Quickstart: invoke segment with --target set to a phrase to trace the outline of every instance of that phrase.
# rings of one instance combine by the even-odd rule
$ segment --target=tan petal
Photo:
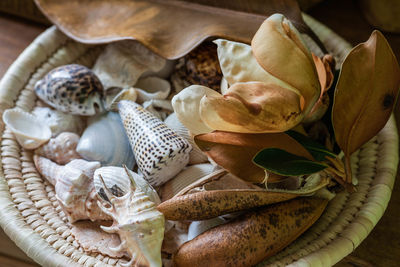
[[[258,62],[267,72],[289,84],[300,91],[305,100],[305,111],[306,115],[311,109],[320,96],[320,85],[314,63],[311,55],[301,38],[299,33],[291,23],[282,14],[274,14],[264,21],[253,38],[252,43],[252,48],[254,55]]]
[[[207,92],[200,102],[200,116],[203,122],[211,129],[231,132],[254,133],[281,132],[290,129],[298,124],[303,119],[302,108],[305,100],[302,97],[288,89],[274,84],[269,84],[258,82],[251,82],[247,83],[237,83],[231,86],[227,94],[223,95]]]
[[[178,94],[173,97],[172,101],[172,105],[175,112],[179,120],[192,134],[196,134],[207,133],[212,131],[202,120],[199,113],[200,105],[200,101],[203,96],[207,94],[210,95],[220,95],[217,92],[207,87],[198,85],[193,85],[188,87],[183,90]]]
[[[281,86],[289,88],[298,93],[298,90],[268,73],[260,66],[253,54],[251,46],[246,44],[222,39],[218,39],[214,41],[218,46],[217,51],[221,69],[225,78],[230,85],[240,82],[251,82],[255,81],[267,83],[275,83]]]

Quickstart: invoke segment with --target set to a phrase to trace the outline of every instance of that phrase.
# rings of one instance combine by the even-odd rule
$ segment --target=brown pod
[[[263,190],[232,189],[230,190],[220,190],[206,191],[189,194],[172,198],[158,205],[157,209],[162,212],[167,220],[201,220],[213,218],[222,215],[234,212],[284,201],[297,197],[297,194],[274,192],[270,192]]]
[[[308,197],[306,198],[299,198],[266,207],[257,211],[250,212],[228,223],[216,227],[198,236],[194,239],[183,244],[175,255],[174,260],[175,266],[181,267],[188,266],[204,266],[211,267],[216,266],[220,267],[229,266],[252,266],[280,251],[293,241],[312,225],[320,216],[327,204],[328,200],[317,198]]]

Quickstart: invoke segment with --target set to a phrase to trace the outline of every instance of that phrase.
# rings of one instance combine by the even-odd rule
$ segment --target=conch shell
[[[34,158],[35,165],[40,174],[52,184],[55,188],[56,196],[67,216],[68,220],[72,223],[79,220],[89,219],[93,221],[98,220],[106,220],[110,219],[107,215],[103,213],[97,204],[97,195],[94,189],[93,182],[93,175],[95,170],[100,167],[100,162],[90,162],[80,159],[73,160],[64,166],[59,165],[46,158],[35,155]]]
[[[130,181],[129,188],[122,188],[123,194],[120,196],[115,196],[112,192],[106,185],[108,183],[106,177],[102,177],[101,175],[95,176],[95,183],[98,184],[103,183],[101,190],[109,201],[102,200],[103,204],[99,204],[102,210],[112,218],[114,222],[112,226],[108,227],[102,227],[103,230],[109,233],[118,233],[121,240],[121,245],[113,250],[120,251],[126,251],[132,259],[124,266],[138,266],[161,267],[161,248],[164,235],[164,215],[157,210],[155,204],[141,189],[137,184],[128,170],[124,179]],[[104,197],[100,193],[101,199]],[[101,181],[96,181],[98,178]]]
[[[74,159],[79,159],[82,157],[76,152],[76,148],[79,141],[79,137],[77,134],[69,132],[65,132],[60,134],[55,138],[50,139],[48,143],[42,146],[35,150],[35,154],[45,157],[61,165],[67,164],[69,162]]]
[[[252,46],[220,39],[215,41],[218,46],[218,55],[222,72],[230,87],[223,95],[205,89],[201,86],[189,87],[191,92],[197,92],[196,101],[185,92],[188,88],[184,90],[174,98],[185,104],[178,105],[173,103],[174,109],[182,123],[191,131],[190,120],[182,107],[187,106],[192,103],[193,110],[191,114],[195,114],[196,123],[200,122],[204,130],[208,129],[233,132],[250,133],[282,132],[292,128],[301,122],[305,116],[309,113],[320,96],[320,85],[315,65],[310,52],[301,39],[300,34],[289,21],[280,14],[275,14],[266,19],[253,38]],[[200,134],[200,131],[192,134]]]

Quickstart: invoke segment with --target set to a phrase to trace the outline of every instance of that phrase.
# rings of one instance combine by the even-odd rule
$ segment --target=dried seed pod
[[[234,212],[284,201],[297,197],[299,195],[288,193],[270,192],[263,190],[254,190],[232,189],[230,190],[216,190],[199,192],[172,198],[158,205],[157,209],[162,212],[167,220],[203,220]]]
[[[174,266],[180,267],[189,266],[204,266],[213,267],[236,266],[234,267],[247,266],[252,266],[266,258],[275,254],[292,242],[306,230],[319,218],[327,204],[327,200],[316,198],[299,198],[274,205],[255,211],[250,212],[227,223],[211,229],[198,236],[194,239],[182,245],[174,257]]]

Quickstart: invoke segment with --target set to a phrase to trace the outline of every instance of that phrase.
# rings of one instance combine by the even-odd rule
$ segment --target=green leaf
[[[290,130],[285,133],[287,134],[298,142],[307,149],[314,158],[318,161],[324,161],[326,156],[328,156],[334,158],[336,157],[336,154],[327,149],[326,147],[310,138],[302,134],[292,130]]]
[[[273,173],[281,175],[290,176],[294,176],[310,174],[326,169],[327,165],[312,161],[300,156],[295,155],[283,150],[276,148],[268,148],[262,150],[253,158],[253,162],[257,165]]]

